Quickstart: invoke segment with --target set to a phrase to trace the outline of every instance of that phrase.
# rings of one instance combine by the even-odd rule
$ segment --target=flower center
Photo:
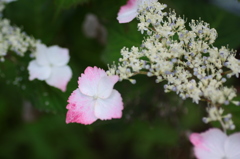
[[[99,99],[98,98],[98,96],[94,95],[93,98],[95,100]]]
[[[52,69],[53,66],[54,65],[50,63],[49,65]]]

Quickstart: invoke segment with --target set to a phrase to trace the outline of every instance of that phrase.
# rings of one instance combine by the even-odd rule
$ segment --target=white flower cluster
[[[221,124],[224,130],[230,129],[231,130],[235,129],[235,126],[232,120],[232,115],[230,114],[223,115],[224,111],[222,108],[218,108],[213,106],[211,106],[206,109],[208,113],[208,117],[204,117],[203,120],[204,123],[208,123],[212,121],[220,121]]]
[[[9,51],[15,52],[16,54],[20,56],[24,56],[24,52],[25,54],[28,50],[32,52],[33,51],[35,50],[36,44],[38,41],[34,39],[34,38],[27,35],[25,34],[27,33],[22,32],[20,28],[11,25],[9,20],[8,19],[0,18],[0,60],[3,61],[4,61],[4,57],[6,56]],[[1,12],[5,5],[5,3],[11,2],[8,0],[9,1],[5,0],[6,1],[1,0],[0,3],[0,12]]]
[[[165,92],[175,91],[182,99],[191,98],[196,104],[201,100],[207,101],[210,106],[228,105],[231,101],[234,104],[238,105],[238,102],[232,100],[236,95],[236,91],[233,87],[229,88],[223,85],[227,79],[234,75],[238,76],[240,72],[240,61],[235,58],[235,52],[225,47],[218,48],[213,45],[214,42],[217,37],[217,33],[215,29],[210,28],[208,24],[202,21],[198,21],[192,20],[189,24],[189,30],[187,30],[185,26],[186,22],[183,18],[177,16],[174,11],[166,12],[162,11],[167,6],[154,1],[151,5],[147,4],[140,6],[137,18],[139,19],[138,30],[142,33],[147,33],[140,48],[134,47],[130,49],[124,47],[121,51],[122,58],[119,59],[119,64],[110,66],[107,73],[110,75],[118,75],[122,81],[124,79],[130,80],[133,84],[137,81],[129,78],[137,74],[144,74],[157,77],[156,82],[167,81],[167,84],[164,86]]]

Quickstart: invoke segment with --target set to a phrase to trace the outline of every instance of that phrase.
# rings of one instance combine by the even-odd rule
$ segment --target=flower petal
[[[221,156],[215,154],[211,152],[205,151],[198,149],[195,147],[194,150],[195,155],[197,159],[222,159]]]
[[[118,80],[120,78],[117,76],[104,76],[106,77],[102,77],[98,85],[97,91],[98,91],[97,93],[97,97],[101,98],[105,98],[104,99],[110,96],[111,92],[112,94],[113,87]]]
[[[28,69],[29,73],[30,77],[29,75],[29,80],[32,80],[36,78],[37,79],[41,80],[45,80],[50,77],[51,72],[51,68],[47,66],[41,66],[36,62],[38,61],[34,60],[30,62],[27,69]]]
[[[72,76],[72,72],[70,67],[68,66],[62,66],[58,67],[54,67],[52,68],[52,72],[49,78],[46,80],[47,84],[48,84],[57,88],[58,88],[64,92],[66,89],[67,84],[71,78]]]
[[[96,116],[94,114],[94,106],[95,102],[92,98],[81,93],[79,89],[74,90],[68,100],[69,103],[66,108],[68,109],[68,111],[66,117],[66,123],[79,123],[84,124],[86,125],[91,124],[97,120]]]
[[[52,46],[47,49],[47,55],[49,60],[52,65],[57,66],[61,66],[66,65],[69,61],[70,57],[69,54],[69,50],[65,48],[62,48],[56,45]]]
[[[218,159],[225,156],[224,147],[224,143],[227,137],[221,130],[217,129],[209,129],[209,130],[203,133],[197,134],[199,133],[195,133],[190,136],[190,140],[193,144],[195,146],[194,148],[195,154],[198,159]]]
[[[81,74],[81,76],[78,81],[79,86],[78,86],[81,92],[86,95],[91,96],[97,95],[97,91],[98,85],[102,77],[103,77],[107,76],[106,72],[103,70],[99,68],[95,67],[87,67],[84,72],[84,74]]]
[[[121,118],[122,115],[123,105],[121,96],[119,92],[115,90],[114,89],[109,97],[110,98],[104,99],[97,99],[95,106],[95,116],[100,119],[103,120],[105,120],[115,118]]]
[[[39,65],[45,66],[49,66],[50,64],[47,56],[48,48],[47,49],[46,45],[38,43],[36,46],[36,60]]]
[[[230,158],[231,159],[240,159],[240,133],[235,133],[231,135],[230,135],[226,141],[225,144],[225,148],[226,156]]]
[[[131,21],[136,17],[138,13],[137,12],[138,6],[138,2],[141,0],[128,0],[127,4],[121,7],[118,13],[118,15],[117,19],[119,22],[120,23],[127,23]]]

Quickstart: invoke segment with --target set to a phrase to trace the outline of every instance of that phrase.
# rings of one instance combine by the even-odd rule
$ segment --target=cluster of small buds
[[[216,30],[210,27],[206,22],[193,20],[189,23],[190,30],[186,30],[186,21],[182,18],[177,16],[174,11],[166,12],[163,11],[167,6],[158,2],[153,2],[153,3],[140,6],[137,17],[139,21],[138,30],[142,33],[147,33],[140,48],[134,47],[130,49],[124,47],[121,51],[122,58],[119,59],[119,65],[113,64],[107,72],[110,75],[118,75],[122,81],[124,79],[130,80],[133,84],[137,82],[130,78],[137,74],[144,74],[157,77],[156,82],[167,81],[167,84],[164,86],[165,92],[175,91],[182,99],[191,98],[195,103],[199,103],[200,100],[204,100],[213,106],[220,105],[227,105],[231,102],[237,105],[236,102],[232,102],[233,98],[236,97],[236,91],[233,87],[229,88],[224,85],[228,78],[234,75],[238,76],[240,72],[240,61],[235,58],[235,51],[230,50],[226,47],[216,48],[213,44],[217,36]]]
[[[209,116],[208,117],[204,117],[203,120],[204,123],[208,123],[212,121],[220,121],[221,124],[224,130],[230,129],[231,130],[235,129],[235,126],[232,120],[232,116],[231,114],[223,115],[224,111],[222,108],[212,107],[208,107],[207,110]]]
[[[15,26],[11,26],[10,22],[8,19],[0,18],[0,59],[3,63],[5,57],[9,51],[15,52],[17,55],[22,56],[28,51],[34,52],[36,45],[38,41],[34,39],[34,38],[27,35],[25,34],[27,33],[22,32],[21,29]],[[1,10],[1,6],[5,6],[5,3],[8,1],[0,1],[0,12]]]

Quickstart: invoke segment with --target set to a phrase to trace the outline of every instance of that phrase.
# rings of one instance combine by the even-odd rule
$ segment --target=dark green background
[[[4,74],[0,79],[0,159],[113,159],[146,159],[153,159],[157,158],[166,159],[186,159],[191,158],[191,145],[186,136],[192,131],[203,131],[212,126],[201,123],[201,119],[205,114],[205,103],[193,104],[190,100],[182,101],[175,93],[164,94],[163,84],[155,84],[155,79],[140,75],[136,77],[138,83],[133,85],[126,81],[116,84],[115,88],[122,94],[125,108],[122,119],[107,121],[98,121],[88,126],[77,124],[65,124],[66,102],[71,92],[77,88],[77,79],[87,66],[96,66],[107,69],[107,64],[117,60],[120,56],[120,49],[124,46],[128,47],[141,45],[142,36],[137,30],[137,19],[127,24],[119,24],[116,19],[117,13],[121,5],[125,4],[127,0],[19,0],[8,5],[3,15],[10,19],[13,25],[19,26],[29,35],[33,36],[49,46],[54,45],[69,48],[71,58],[69,63],[73,72],[73,76],[65,93],[42,82],[37,80],[29,82],[26,68],[30,59],[27,53],[23,59],[13,54],[4,63],[0,63],[0,72]],[[200,18],[207,22],[218,31],[218,39],[214,45],[219,47],[223,45],[237,50],[240,46],[240,18],[203,0],[161,0],[171,8],[175,9],[179,15],[184,15],[187,20]],[[86,38],[82,30],[82,23],[87,13],[95,13],[102,25],[106,26],[108,36],[106,45],[101,44],[95,39]],[[240,120],[239,116],[240,108],[231,105],[227,107],[227,112],[233,111],[234,119],[239,130]],[[31,103],[33,107],[29,112],[33,116],[29,119],[24,118],[28,113],[23,106],[26,101]],[[235,79],[229,82],[239,88],[239,80]],[[21,77],[21,81],[16,84],[15,79]]]

